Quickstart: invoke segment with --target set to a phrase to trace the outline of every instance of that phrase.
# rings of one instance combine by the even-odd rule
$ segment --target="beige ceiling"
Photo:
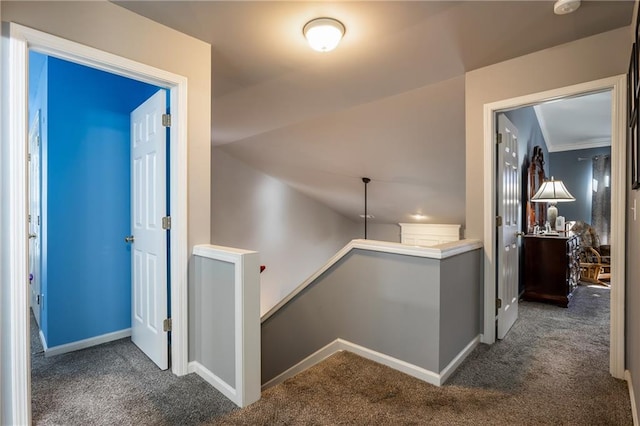
[[[127,1],[116,3],[149,18],[212,44],[212,144],[258,169],[285,182],[356,221],[362,212],[363,176],[371,177],[369,210],[375,217],[374,222],[391,223],[414,221],[409,215],[419,212],[427,216],[426,222],[464,223],[464,72],[608,30],[630,25],[633,1],[584,1],[578,12],[563,16],[553,15],[553,2],[543,1],[348,2],[260,1],[199,2]],[[331,53],[319,53],[308,48],[301,32],[306,21],[326,15],[342,21],[347,29],[343,42]]]

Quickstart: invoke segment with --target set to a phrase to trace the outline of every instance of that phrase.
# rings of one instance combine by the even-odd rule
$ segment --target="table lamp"
[[[541,202],[550,203],[547,212],[547,218],[552,229],[555,230],[556,221],[558,214],[558,210],[555,203],[562,202],[570,202],[575,201],[575,197],[571,195],[561,180],[554,180],[553,176],[551,179],[542,183],[539,189],[531,199],[532,202]]]

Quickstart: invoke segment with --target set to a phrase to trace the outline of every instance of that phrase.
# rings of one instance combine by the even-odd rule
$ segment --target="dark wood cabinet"
[[[568,306],[573,291],[578,284],[579,274],[578,236],[547,236],[525,235],[524,240],[524,276],[525,288],[523,296],[525,300],[548,302],[564,307]]]

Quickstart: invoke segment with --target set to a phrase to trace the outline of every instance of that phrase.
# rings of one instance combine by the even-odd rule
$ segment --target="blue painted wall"
[[[48,139],[43,149],[46,153],[43,175],[43,194],[47,200],[43,205],[44,227],[42,231],[46,236],[46,246],[43,240],[43,256],[46,260],[43,316],[47,325],[43,330],[48,346],[52,347],[129,328],[131,324],[131,259],[130,246],[124,243],[124,237],[130,234],[130,123],[129,113],[159,89],[156,87],[49,57],[45,67],[48,76],[47,97],[48,121],[47,125]]]
[[[555,152],[550,154],[550,174],[557,180],[562,180],[569,191],[576,198],[576,202],[562,203],[558,203],[558,212],[568,220],[581,220],[591,224],[592,196],[592,174],[593,168],[592,157],[599,155],[611,155],[611,147],[595,148],[561,152]]]

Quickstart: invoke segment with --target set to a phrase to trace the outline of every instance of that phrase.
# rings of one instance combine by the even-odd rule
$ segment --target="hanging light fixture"
[[[311,48],[320,52],[327,52],[336,48],[345,33],[345,26],[340,22],[331,18],[318,18],[308,22],[303,28],[303,33]]]
[[[368,203],[367,190],[367,186],[371,179],[367,177],[362,177],[362,181],[364,184],[364,215],[361,216],[364,217],[364,239],[367,239],[367,219],[371,217],[372,216],[368,214]]]

